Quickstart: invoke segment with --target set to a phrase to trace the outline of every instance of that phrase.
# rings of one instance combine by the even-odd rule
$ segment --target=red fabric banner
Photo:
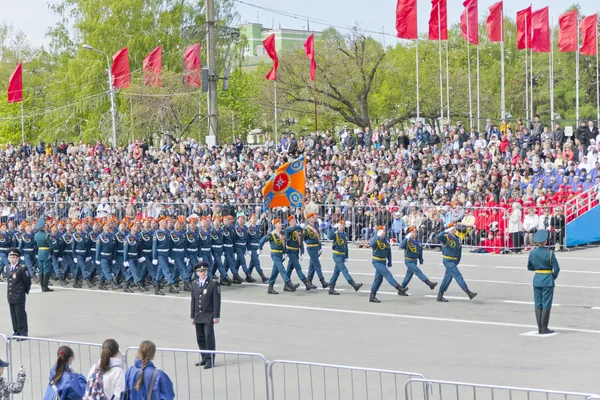
[[[417,28],[417,0],[398,0],[396,10],[396,23],[397,37],[403,39],[417,39],[418,35]]]
[[[18,65],[11,76],[9,80],[8,93],[8,103],[23,102],[22,73],[22,62],[18,64]]]
[[[306,55],[310,60],[310,78],[312,81],[316,81],[316,71],[317,67],[315,58],[314,43],[314,34],[311,34],[305,42],[304,46]]]
[[[578,36],[577,28],[578,10],[574,10],[564,14],[559,17],[559,23],[558,46],[559,52],[575,52],[577,49]]]
[[[130,70],[128,54],[128,48],[123,48],[113,55],[112,75],[113,79],[113,88],[119,89],[126,88],[130,86]]]
[[[186,48],[184,54],[184,66],[186,77],[186,85],[200,87],[201,85],[201,50],[200,43],[196,43],[198,44],[191,45]]]
[[[477,0],[465,0],[463,3],[464,8],[463,12],[460,17],[461,24],[462,36],[464,38],[473,44],[478,45],[478,4]]]
[[[583,18],[580,24],[580,29],[582,37],[582,44],[579,52],[583,55],[587,55],[592,56],[597,55],[597,14],[594,14],[587,17]]]
[[[275,34],[271,34],[270,36],[266,38],[263,42],[264,47],[267,52],[269,56],[273,61],[273,66],[270,72],[266,76],[267,80],[277,81],[277,76],[276,74],[278,66],[278,58],[276,50],[275,41]]]
[[[516,23],[517,37],[517,41],[518,49],[527,49],[531,48],[531,6],[527,8],[517,12]]]
[[[161,77],[162,67],[162,46],[157,46],[143,61],[144,81],[146,86],[151,86],[162,87],[162,81]]]
[[[429,40],[448,40],[447,19],[447,0],[432,0],[432,8],[429,21],[429,31],[428,36]]]
[[[491,42],[504,42],[503,23],[503,2],[499,1],[488,8],[490,13],[487,19],[486,23],[487,27],[488,39]]]
[[[531,18],[533,31],[532,34],[532,52],[542,52],[546,53],[550,52],[550,34],[549,11],[549,7],[544,7],[544,8],[537,10],[531,14]]]

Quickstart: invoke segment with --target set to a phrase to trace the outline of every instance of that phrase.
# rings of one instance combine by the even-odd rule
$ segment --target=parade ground
[[[245,284],[222,288],[222,321],[216,326],[217,350],[261,353],[270,360],[278,359],[317,362],[416,372],[433,379],[595,393],[599,392],[597,361],[600,357],[600,279],[600,248],[557,253],[561,269],[555,293],[550,325],[558,333],[546,336],[538,336],[533,306],[532,273],[526,270],[527,252],[520,255],[484,255],[463,253],[460,268],[470,289],[479,295],[471,302],[453,281],[446,295],[449,303],[436,302],[437,290],[433,291],[415,277],[410,284],[409,297],[400,297],[385,280],[379,292],[380,304],[370,303],[368,299],[374,272],[369,249],[357,249],[351,245],[348,267],[356,282],[365,284],[357,294],[340,275],[336,288],[341,295],[331,297],[324,289],[305,291],[303,285],[294,293],[283,292],[281,279],[275,287],[280,295],[267,295],[267,284]],[[187,292],[176,295],[156,296],[152,292],[128,294],[122,292],[66,288],[54,283],[54,293],[42,294],[35,284],[27,301],[30,336],[100,343],[107,338],[115,338],[122,348],[136,346],[145,338],[164,348],[196,349],[195,332],[190,320],[190,296]],[[444,272],[439,251],[425,251],[423,270],[430,280],[440,282]],[[11,323],[7,304],[4,300],[0,305],[0,333],[11,335]],[[401,251],[395,250],[392,272],[399,282],[405,272]],[[326,279],[331,276],[333,265],[330,248],[325,248],[321,258]],[[260,260],[268,277],[272,265],[268,256],[263,254]],[[302,262],[305,273],[309,262],[306,257]],[[294,273],[292,281],[300,282]]]

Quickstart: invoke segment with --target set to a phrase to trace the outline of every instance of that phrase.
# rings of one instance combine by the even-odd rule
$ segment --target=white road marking
[[[446,296],[445,294],[444,298],[454,300],[464,300],[468,301],[471,300],[467,297],[450,296]],[[423,297],[430,298],[437,298],[437,295],[426,295]]]
[[[570,273],[591,274],[600,274],[600,271],[592,271],[572,270],[568,270],[562,269],[561,268],[560,273],[565,273],[563,272]],[[509,269],[518,270],[531,273],[533,271],[529,271],[525,268],[521,267],[501,266],[494,266],[491,268],[502,269]]]
[[[555,331],[556,332],[549,334],[539,334],[538,331],[532,331],[528,332],[520,334],[520,336],[538,337],[541,338],[556,336],[560,333]]]

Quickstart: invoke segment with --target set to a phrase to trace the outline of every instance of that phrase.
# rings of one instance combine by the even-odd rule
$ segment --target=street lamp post
[[[95,48],[87,44],[83,44],[82,48],[100,53],[106,55],[107,67],[107,71],[109,87],[109,93],[111,104],[112,128],[112,136],[113,146],[115,149],[117,145],[116,134],[116,117],[115,102],[114,98],[115,94],[112,77],[110,61],[108,54],[104,51]]]

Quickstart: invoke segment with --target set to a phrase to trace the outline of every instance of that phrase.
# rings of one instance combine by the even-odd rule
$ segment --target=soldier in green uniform
[[[40,276],[41,292],[52,292],[53,290],[48,287],[51,273],[51,260],[50,247],[48,239],[48,235],[45,229],[45,224],[46,226],[44,215],[38,219],[36,226],[37,232],[34,237],[34,241],[36,245],[38,267]]]
[[[535,311],[538,329],[539,334],[549,334],[555,332],[548,328],[555,284],[554,282],[557,278],[560,271],[559,265],[554,252],[545,247],[546,246],[549,234],[547,230],[541,230],[535,233],[534,240],[536,247],[529,253],[527,268],[531,271],[535,271],[533,282],[534,293]]]
[[[376,230],[377,234],[371,239],[370,244],[372,251],[372,262],[376,272],[369,299],[370,302],[379,303],[381,302],[375,297],[382,283],[384,278],[397,290],[399,295],[404,295],[408,289],[401,286],[395,279],[388,268],[392,266],[392,256],[391,247],[386,237],[386,227],[382,226],[378,226]]]

